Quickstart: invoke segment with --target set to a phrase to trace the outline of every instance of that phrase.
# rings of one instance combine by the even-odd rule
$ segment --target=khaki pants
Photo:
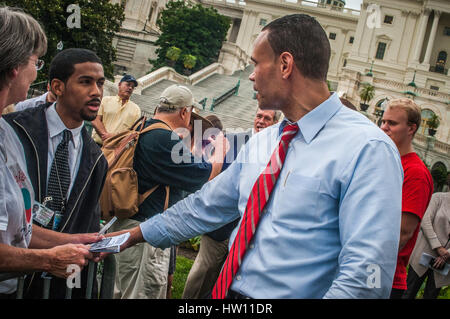
[[[184,299],[198,299],[205,298],[212,290],[216,282],[228,253],[228,239],[223,241],[217,241],[204,234],[201,239],[199,252],[188,275],[182,297]]]
[[[163,249],[156,248],[145,242],[131,247],[124,251],[115,255],[116,259],[116,270],[114,294],[114,299],[165,299],[166,297],[168,272],[170,252],[170,248]],[[118,220],[112,227],[111,232],[135,227],[140,224],[138,221],[127,219],[125,220]]]

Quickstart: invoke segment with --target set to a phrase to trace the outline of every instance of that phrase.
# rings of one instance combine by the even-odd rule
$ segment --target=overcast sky
[[[362,2],[362,0],[345,0],[346,4],[345,7],[353,9],[360,10],[360,5]]]

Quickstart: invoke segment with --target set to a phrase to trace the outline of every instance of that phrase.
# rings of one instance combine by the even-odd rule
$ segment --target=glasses
[[[36,62],[35,66],[37,71],[41,70],[42,69],[44,65],[44,61],[40,59],[37,59]]]

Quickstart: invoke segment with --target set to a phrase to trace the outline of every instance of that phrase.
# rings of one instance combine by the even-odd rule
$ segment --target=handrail
[[[213,111],[215,106],[219,105],[221,103],[230,97],[230,96],[235,95],[237,96],[240,85],[240,80],[238,80],[238,83],[232,88],[228,90],[217,98],[213,98],[213,101],[211,105],[210,110]]]
[[[206,105],[207,101],[207,97],[204,98],[198,102],[201,106],[202,104],[202,109],[205,110]]]

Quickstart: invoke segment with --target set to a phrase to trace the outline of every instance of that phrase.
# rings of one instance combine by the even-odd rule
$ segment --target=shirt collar
[[[49,134],[50,138],[52,138],[60,134],[66,129],[71,130],[73,138],[72,140],[76,149],[78,148],[80,143],[81,131],[83,127],[83,122],[79,127],[72,129],[68,129],[65,125],[56,111],[55,106],[56,102],[46,109],[46,116],[48,127]]]
[[[122,100],[117,94],[117,100],[121,107],[125,107],[128,103],[130,100],[129,98],[122,106]]]
[[[298,121],[297,122],[300,131],[304,138],[306,143],[309,144],[314,138],[317,134],[326,124],[342,106],[337,93],[333,93],[328,99],[309,112]],[[289,120],[285,118],[280,125],[279,130],[279,134],[280,136],[285,125],[292,124]]]

